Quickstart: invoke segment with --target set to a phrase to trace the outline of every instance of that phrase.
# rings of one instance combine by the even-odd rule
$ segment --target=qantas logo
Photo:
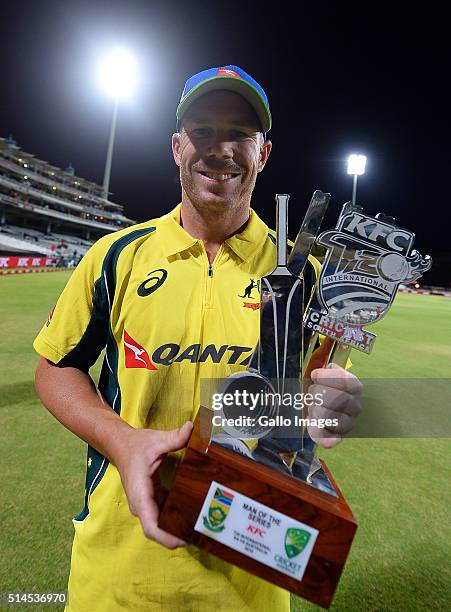
[[[232,345],[222,345],[218,347],[213,344],[209,344],[203,348],[200,344],[193,344],[183,349],[177,343],[168,343],[160,346],[153,352],[152,361],[159,364],[168,365],[184,361],[189,361],[192,363],[201,363],[209,361],[216,363],[225,362],[229,364],[247,365],[250,360],[254,349],[251,347]]]
[[[124,338],[125,360],[125,364],[126,368],[144,368],[150,370],[155,370],[157,369],[150,360],[146,350],[138,343],[130,337],[124,328]]]
[[[146,350],[140,344],[130,337],[128,333],[124,329],[124,338],[125,364],[126,368],[142,368],[150,370],[158,370],[155,364],[167,366],[184,361],[188,361],[192,363],[203,363],[208,361],[215,363],[225,362],[229,364],[248,365],[254,349],[249,347],[234,345],[225,345],[217,346],[210,344],[203,347],[199,344],[192,344],[183,349],[179,344],[173,343],[167,343],[156,348],[150,358]]]

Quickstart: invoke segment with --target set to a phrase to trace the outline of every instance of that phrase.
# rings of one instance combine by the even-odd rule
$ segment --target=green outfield
[[[82,508],[86,446],[66,430],[47,413],[36,397],[33,380],[37,358],[31,346],[34,337],[46,319],[70,272],[0,277],[0,326],[1,342],[0,365],[1,496],[0,519],[0,591],[60,591],[66,588],[73,528],[70,518]],[[451,499],[449,484],[450,445],[447,439],[349,439],[336,448],[322,453],[360,523],[357,536],[333,604],[332,610],[369,611],[450,610],[451,606],[449,564]],[[353,353],[353,371],[361,377],[449,378],[451,358],[451,299],[445,297],[400,294],[392,310],[374,329],[379,335],[372,357]],[[312,610],[317,607],[293,598],[293,609]]]

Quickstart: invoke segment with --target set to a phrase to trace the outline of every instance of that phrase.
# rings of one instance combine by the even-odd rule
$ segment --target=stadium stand
[[[0,138],[0,255],[23,254],[51,257],[60,265],[73,265],[77,263],[95,240],[108,233],[134,224],[135,222],[124,215],[122,205],[112,202],[108,198],[110,194],[104,194],[101,186],[76,175],[73,167],[70,163],[64,170],[38,159],[34,155],[23,152],[11,136],[7,138]]]

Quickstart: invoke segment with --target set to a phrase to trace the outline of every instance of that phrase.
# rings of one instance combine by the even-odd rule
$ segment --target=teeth
[[[232,178],[235,175],[231,174],[215,174],[206,172],[203,174],[209,178],[222,181],[225,180]]]

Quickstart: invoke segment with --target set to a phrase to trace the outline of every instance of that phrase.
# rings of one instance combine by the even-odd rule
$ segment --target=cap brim
[[[176,113],[177,119],[180,121],[188,108],[192,103],[206,93],[217,90],[225,90],[232,91],[242,96],[249,103],[256,113],[260,121],[262,127],[262,131],[266,133],[271,129],[272,121],[271,114],[264,101],[261,95],[252,85],[245,81],[236,77],[223,76],[219,75],[204,81],[192,89],[178,106]]]

